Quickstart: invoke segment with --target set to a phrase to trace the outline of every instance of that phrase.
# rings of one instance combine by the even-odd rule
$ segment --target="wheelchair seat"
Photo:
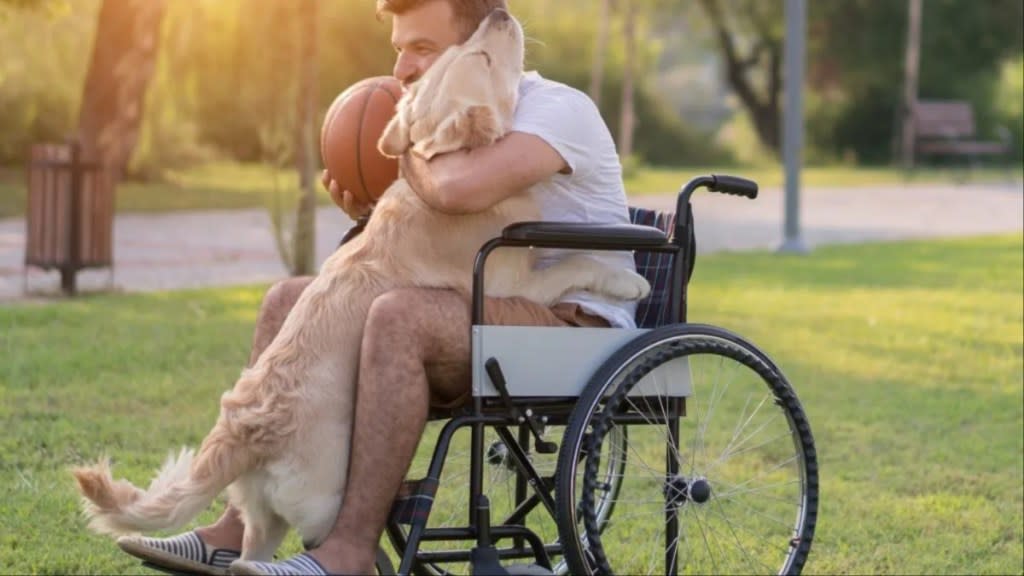
[[[584,385],[605,359],[628,342],[655,327],[669,323],[672,316],[672,302],[677,299],[672,293],[673,258],[676,254],[639,249],[633,252],[636,269],[651,285],[651,294],[638,302],[635,316],[637,329],[510,326],[474,326],[472,335],[473,397],[493,397],[499,395],[485,369],[487,359],[496,359],[504,371],[509,384],[509,394],[515,402],[551,404],[550,399],[571,399],[579,396]],[[636,207],[629,207],[630,224],[654,228],[660,232],[662,245],[667,242],[674,230],[675,218],[673,214]],[[684,382],[678,393],[684,395],[687,391]],[[689,250],[693,250],[692,226]],[[527,341],[532,343],[529,347],[521,346]]]
[[[673,254],[639,250],[634,252],[636,271],[650,283],[651,293],[637,303],[635,319],[638,330],[622,330],[613,335],[600,336],[609,329],[593,328],[555,328],[511,327],[497,331],[514,338],[518,334],[542,334],[551,330],[574,330],[570,333],[558,332],[562,335],[590,337],[588,341],[602,342],[606,353],[644,331],[670,322],[672,301],[671,284]],[[550,388],[545,389],[539,381],[528,379],[516,379],[520,381],[534,382],[533,388],[544,390],[544,394],[534,395],[528,390],[516,389],[515,401],[542,407],[557,407],[571,403],[578,393],[578,389],[568,393],[559,393]],[[673,233],[676,220],[674,213],[629,206],[630,224],[655,228],[668,237]],[[429,420],[444,420],[456,417],[466,412],[471,407],[468,403],[461,406],[442,408],[430,407]],[[595,350],[590,350],[589,358],[593,360],[590,364],[577,365],[574,369],[575,381],[582,382],[597,366],[593,362],[606,356]],[[493,396],[493,389],[480,393],[487,385],[487,377],[480,373],[482,362],[473,361],[475,368],[473,378],[475,395]],[[486,412],[501,412],[505,406],[491,397],[484,401],[483,407]],[[690,226],[690,253],[695,254],[695,238]],[[479,338],[473,341],[473,350],[480,350],[482,343]],[[691,257],[688,277],[692,274],[694,261]]]

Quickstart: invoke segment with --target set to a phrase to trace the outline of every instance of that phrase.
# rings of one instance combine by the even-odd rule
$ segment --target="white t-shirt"
[[[566,174],[560,173],[530,188],[545,221],[578,222],[597,224],[629,224],[629,218],[620,162],[613,139],[596,106],[587,95],[567,85],[543,78],[536,72],[526,72],[519,85],[519,98],[515,112],[512,130],[535,135],[543,139],[559,153],[572,171]],[[613,327],[635,328],[635,302],[611,301],[583,291],[564,296],[562,301],[577,303],[587,312],[606,318]],[[629,252],[591,252],[593,257],[619,268],[635,269],[634,259]],[[544,268],[565,257],[568,251],[545,250],[539,254],[537,267]]]

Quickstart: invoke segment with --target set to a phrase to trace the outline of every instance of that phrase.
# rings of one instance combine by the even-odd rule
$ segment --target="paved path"
[[[133,214],[119,215],[115,223],[115,255],[114,288],[125,291],[144,291],[269,282],[286,275],[278,256],[264,209],[219,212],[189,212],[154,215]],[[932,237],[946,237],[1015,232],[1024,230],[1024,194],[1020,183],[997,185],[926,186],[825,189],[805,190],[802,196],[801,216],[804,243],[810,248],[826,244]],[[699,252],[775,249],[782,244],[783,193],[778,189],[766,189],[756,201],[700,192],[694,198]],[[23,291],[24,223],[22,219],[0,220],[0,302],[26,298]],[[322,207],[317,217],[317,256],[320,263],[332,252],[351,221],[334,207]],[[59,274],[32,269],[28,273],[29,298],[43,298],[58,293]],[[78,284],[82,291],[106,289],[110,278],[107,270],[89,270],[79,273]],[[632,204],[661,209],[674,209],[674,195],[632,197]]]

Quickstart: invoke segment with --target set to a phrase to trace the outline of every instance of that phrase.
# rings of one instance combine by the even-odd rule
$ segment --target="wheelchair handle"
[[[706,187],[709,191],[741,196],[751,199],[756,199],[758,192],[758,186],[756,182],[740,177],[724,175],[712,175],[698,177],[691,180],[682,188],[679,194],[677,206],[677,223],[681,215],[686,214],[686,209],[689,205],[691,195],[699,188]]]
[[[709,191],[741,196],[751,199],[756,199],[758,192],[758,185],[756,182],[740,177],[724,175],[711,175],[712,182],[708,187]]]
[[[686,228],[690,212],[690,198],[695,191],[700,188],[707,188],[709,191],[741,196],[751,199],[756,199],[758,192],[758,186],[756,182],[735,176],[721,175],[712,175],[693,178],[683,187],[678,195],[676,213],[676,224],[674,232],[674,239],[686,238],[688,233]],[[694,255],[687,255],[687,259],[692,258]]]

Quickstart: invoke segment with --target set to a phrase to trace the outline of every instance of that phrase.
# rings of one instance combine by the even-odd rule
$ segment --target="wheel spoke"
[[[807,493],[817,490],[817,472],[808,425],[794,394],[779,372],[748,346],[711,328],[675,326],[639,339],[632,352],[624,348],[620,355],[629,359],[617,365],[611,360],[594,376],[567,428],[578,434],[585,430],[594,433],[586,447],[625,463],[624,468],[609,469],[595,458],[581,463],[581,499],[596,507],[602,502],[616,505],[613,515],[598,528],[594,510],[582,510],[588,565],[576,565],[580,572],[650,573],[752,573],[798,571],[803,566],[812,536],[817,501]],[[678,442],[670,425],[674,407],[668,394],[671,370],[648,377],[658,366],[684,358],[692,379],[684,417],[679,418]],[[628,429],[628,441],[609,446],[608,438],[620,425]],[[602,487],[610,482],[618,488],[613,495]],[[670,522],[679,529],[667,537]],[[615,419],[628,414],[630,423]]]

